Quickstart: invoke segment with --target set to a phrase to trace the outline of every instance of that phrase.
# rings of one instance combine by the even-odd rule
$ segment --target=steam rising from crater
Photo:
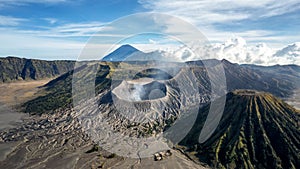
[[[150,78],[143,78],[141,79],[129,81],[124,80],[123,82],[112,91],[118,98],[129,101],[134,101],[151,100],[158,99],[163,97],[166,96],[167,90],[167,88],[165,84],[154,80]]]
[[[133,87],[131,88],[129,88],[129,92],[132,93],[128,96],[132,98],[129,100],[136,101],[141,101],[141,96],[145,94],[145,89],[144,91],[143,85],[137,84],[132,84]]]

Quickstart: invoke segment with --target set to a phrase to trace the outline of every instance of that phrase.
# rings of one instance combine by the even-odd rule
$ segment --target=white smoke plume
[[[145,92],[143,86],[144,85],[138,84],[133,84],[133,87],[131,91],[130,90],[131,96],[131,100],[134,101],[140,101],[142,100],[141,97],[144,93]]]

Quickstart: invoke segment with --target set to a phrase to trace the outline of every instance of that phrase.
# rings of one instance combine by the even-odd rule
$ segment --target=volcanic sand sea
[[[2,103],[0,103],[0,130],[2,130],[12,128],[22,121],[21,119],[25,116],[24,114],[16,112],[11,108],[9,108],[6,104]],[[18,143],[1,143],[0,146],[0,160],[4,160],[7,154],[9,154],[9,152],[13,150],[14,146],[18,145],[16,144]]]
[[[26,115],[25,114],[17,112],[18,111],[12,110],[14,109],[10,107],[5,104],[0,102],[0,130],[11,128],[13,127],[22,121],[22,117]]]
[[[36,97],[36,93],[41,89],[39,87],[45,84],[50,80],[52,79],[45,79],[47,80],[30,81],[26,81],[0,84],[0,130],[7,130],[11,128],[15,127],[21,124],[22,122],[22,118],[24,118],[28,117],[28,115],[23,113],[18,112],[16,107],[28,100],[33,98]],[[18,143],[14,142],[15,143],[1,143],[0,146],[0,161],[4,159],[9,152],[11,152]]]

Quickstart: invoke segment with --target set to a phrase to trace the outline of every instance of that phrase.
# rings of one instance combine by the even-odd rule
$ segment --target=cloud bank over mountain
[[[165,57],[175,57],[175,60],[180,61],[186,61],[204,59],[210,59],[214,58],[219,59],[225,59],[235,63],[244,64],[270,65],[281,64],[279,65],[292,64],[296,64],[300,65],[300,42],[298,42],[291,44],[279,49],[272,48],[268,46],[264,43],[259,43],[255,45],[251,45],[247,44],[246,40],[240,37],[234,37],[222,43],[217,43],[201,46],[194,45],[193,49],[190,49],[184,46],[183,46],[176,50],[172,51],[169,50],[168,52],[160,51]],[[201,56],[194,54],[196,53],[201,55]]]

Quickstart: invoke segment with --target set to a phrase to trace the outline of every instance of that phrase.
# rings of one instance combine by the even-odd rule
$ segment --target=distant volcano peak
[[[122,61],[126,60],[127,57],[136,53],[144,53],[134,47],[128,44],[124,44],[126,45],[123,45],[118,48],[109,54],[102,58],[103,61]]]
[[[121,46],[116,50],[126,50],[124,49],[128,50],[132,50],[137,51],[139,50],[134,47],[128,44],[126,44]]]

